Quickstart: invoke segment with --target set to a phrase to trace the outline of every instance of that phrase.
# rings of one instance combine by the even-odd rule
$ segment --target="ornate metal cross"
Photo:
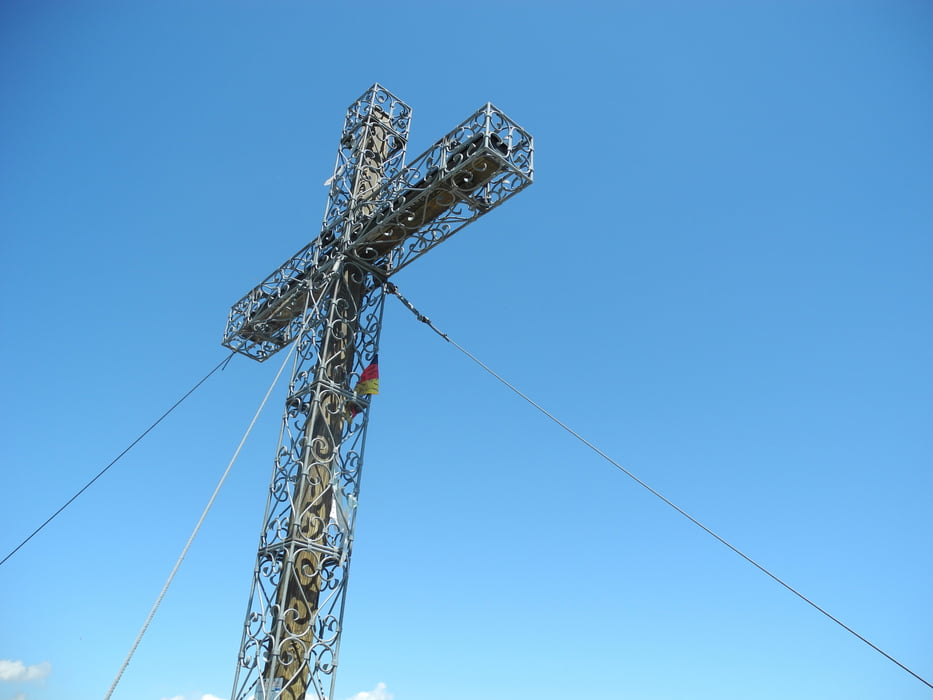
[[[491,104],[486,104],[407,166],[404,159],[412,110],[377,83],[364,93],[347,111],[321,233],[231,308],[222,345],[261,362],[296,339],[297,350],[265,513],[232,696],[237,700],[303,700],[308,694],[319,700],[332,700],[370,399],[353,392],[359,377],[378,351],[385,291],[388,277],[533,182],[533,142],[531,136]]]

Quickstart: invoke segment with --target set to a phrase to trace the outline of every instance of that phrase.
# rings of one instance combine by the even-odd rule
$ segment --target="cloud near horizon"
[[[0,659],[0,681],[5,682],[19,682],[39,680],[46,678],[51,672],[52,668],[50,662],[42,662],[38,664],[27,666],[21,661],[16,661]]]
[[[373,691],[358,693],[347,700],[393,700],[394,695],[387,691],[385,682],[379,682]]]

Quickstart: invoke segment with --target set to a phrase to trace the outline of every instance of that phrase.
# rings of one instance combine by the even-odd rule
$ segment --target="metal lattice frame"
[[[353,134],[351,117],[358,114],[357,107],[350,107],[321,235],[298,252],[231,308],[223,345],[262,362],[297,337],[304,320],[299,312],[307,304],[304,295],[320,288],[329,263],[339,254],[350,254],[361,261],[378,267],[387,278],[533,182],[533,138],[492,104],[486,104],[407,166],[401,167],[411,110],[395,107],[398,114],[392,122],[399,145],[386,167],[386,182],[367,201],[353,200],[341,188],[351,187],[356,159],[342,147]],[[307,287],[298,283],[309,279]]]
[[[331,275],[332,293],[308,311],[309,317],[328,319],[299,338],[266,510],[234,688],[233,698],[303,698],[309,689],[315,698],[332,698],[333,674],[336,667],[369,410],[368,397],[357,397],[349,390],[378,349],[384,298],[382,286],[368,273],[350,268]],[[336,300],[357,295],[360,288],[366,289],[357,306]],[[346,404],[353,401],[359,413],[352,421],[346,412]],[[326,332],[331,325],[337,333]]]
[[[411,108],[376,84],[347,110],[321,234],[232,307],[222,344],[261,362],[297,338],[298,343],[262,530],[232,697],[236,700],[303,700],[308,693],[319,700],[332,699],[369,411],[369,396],[357,396],[352,389],[378,351],[386,279],[532,182],[533,143],[530,135],[488,103],[408,165],[404,162]]]

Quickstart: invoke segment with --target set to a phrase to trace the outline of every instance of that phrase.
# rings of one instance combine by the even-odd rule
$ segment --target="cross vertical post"
[[[302,700],[306,697],[332,700],[370,400],[354,392],[356,381],[378,352],[386,279],[532,182],[532,137],[488,103],[408,165],[404,163],[411,109],[380,85],[374,85],[348,108],[321,233],[231,308],[223,345],[261,362],[294,340],[298,344],[266,508],[232,695],[235,700]]]

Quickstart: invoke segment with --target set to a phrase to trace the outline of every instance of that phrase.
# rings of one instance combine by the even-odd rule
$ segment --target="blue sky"
[[[229,305],[318,233],[345,107],[375,81],[396,93],[415,110],[408,153],[413,157],[488,100],[536,136],[536,184],[398,275],[400,290],[445,331],[652,486],[928,680],[933,678],[933,477],[931,473],[931,5],[924,1],[513,3],[6,2],[0,10],[0,279],[6,342],[2,346],[3,423],[0,549],[4,556],[225,355],[219,343]],[[389,299],[382,338],[381,388],[372,412],[336,700],[764,699],[929,699],[929,689],[762,575],[521,402]],[[278,366],[237,358],[0,570],[0,700],[83,700],[103,697]],[[229,698],[283,398],[280,386],[113,697],[136,700]]]

